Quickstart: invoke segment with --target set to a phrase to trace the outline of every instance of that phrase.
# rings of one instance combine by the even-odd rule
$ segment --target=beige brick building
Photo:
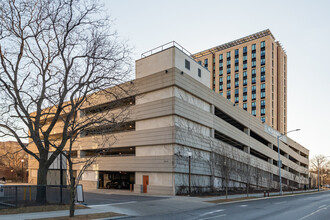
[[[273,128],[284,134],[287,130],[287,55],[280,44],[268,29],[267,30],[259,32],[225,44],[220,45],[193,55],[193,57],[206,67],[211,73],[211,88],[215,91],[258,118],[265,122]]]
[[[226,185],[231,189],[243,189],[248,184],[255,188],[277,188],[279,180],[277,161],[276,131],[253,116],[226,99],[210,88],[210,72],[195,61],[187,51],[175,44],[172,44],[158,48],[157,52],[149,51],[148,55],[136,61],[136,79],[129,83],[134,84],[136,89],[135,93],[122,98],[126,100],[121,107],[127,107],[131,112],[125,126],[113,133],[107,133],[105,128],[105,135],[116,137],[116,142],[110,146],[110,151],[106,154],[101,155],[97,160],[84,174],[80,182],[87,188],[100,188],[105,187],[126,188],[128,184],[133,184],[135,192],[139,192],[172,195],[187,193],[190,185],[193,192],[221,191]],[[288,137],[284,137],[280,143],[282,167],[282,175],[284,186],[296,188],[308,183],[308,150]],[[102,149],[101,137],[88,131],[76,141],[74,147],[76,160],[89,157],[91,152]],[[93,111],[101,112],[105,105],[113,106],[113,100],[98,95],[93,104]],[[34,160],[29,160],[30,182],[36,182],[37,165]],[[90,107],[86,107],[81,117],[90,112]],[[189,185],[189,170],[191,171],[191,180]],[[61,135],[59,130],[52,135]],[[79,171],[80,167],[76,165],[74,169]],[[189,169],[189,159],[192,164]],[[115,185],[116,180],[119,184]]]

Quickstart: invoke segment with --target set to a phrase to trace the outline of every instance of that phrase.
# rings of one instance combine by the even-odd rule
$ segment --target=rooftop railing
[[[181,50],[181,51],[185,53],[191,57],[192,57],[192,54],[187,50],[175,41],[170,41],[172,42],[167,43],[150,50],[145,52],[141,54],[141,58],[143,58],[151,55],[162,51],[165,50],[174,46]]]

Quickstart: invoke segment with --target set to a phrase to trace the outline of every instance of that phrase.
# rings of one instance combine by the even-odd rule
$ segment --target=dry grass
[[[44,206],[35,206],[23,207],[7,209],[0,209],[0,217],[1,215],[14,214],[28,213],[41,212],[55,211],[64,210],[69,210],[70,206],[68,205],[46,205]],[[87,208],[86,206],[78,205],[77,206],[76,204],[75,209],[83,209]]]
[[[80,215],[76,215],[76,216],[72,218],[68,217],[59,217],[47,218],[37,219],[40,220],[73,220],[77,219],[82,220],[87,220],[103,218],[107,218],[120,216],[124,216],[124,215],[112,212],[108,212],[104,213],[98,213],[92,214]]]
[[[225,199],[221,199],[208,201],[206,202],[213,203],[224,203],[228,202],[237,201],[248,200],[258,198],[256,197],[243,197],[239,198]]]

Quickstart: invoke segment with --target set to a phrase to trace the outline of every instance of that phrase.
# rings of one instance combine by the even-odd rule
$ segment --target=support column
[[[273,144],[272,143],[268,143],[268,147],[271,149],[273,149]]]
[[[244,152],[245,152],[249,154],[250,154],[250,147],[248,146],[244,146],[244,150],[243,148]]]
[[[244,128],[244,133],[245,133],[250,136],[250,128]]]

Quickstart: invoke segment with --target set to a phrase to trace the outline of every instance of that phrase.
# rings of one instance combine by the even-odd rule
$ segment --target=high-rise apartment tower
[[[268,29],[219,46],[194,54],[193,57],[211,72],[211,88],[234,103],[252,114],[282,133],[287,132],[287,56],[283,48]]]

